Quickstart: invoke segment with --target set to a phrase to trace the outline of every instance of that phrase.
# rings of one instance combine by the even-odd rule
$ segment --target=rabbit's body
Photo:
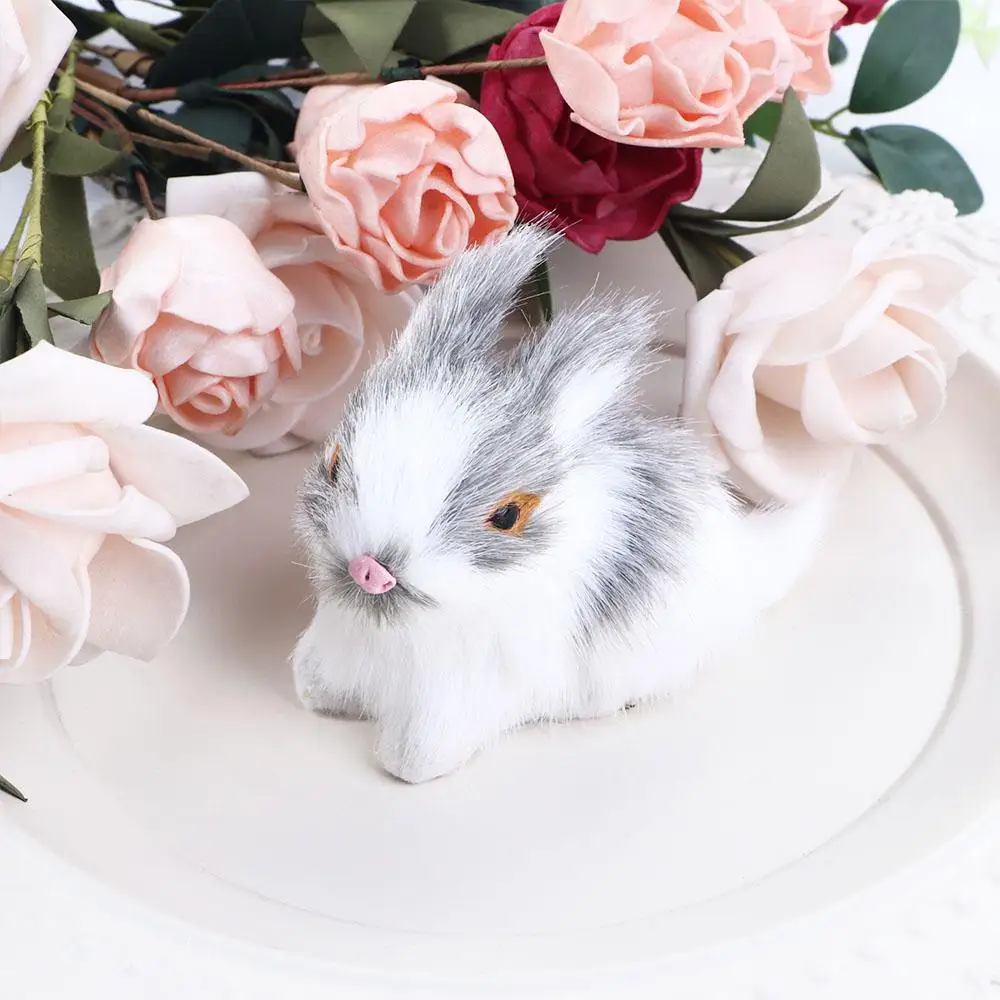
[[[637,381],[647,362],[652,318],[644,301],[592,297],[558,316],[546,331],[505,356],[496,345],[500,324],[518,288],[546,247],[546,238],[526,227],[499,245],[466,254],[422,301],[391,354],[371,369],[348,404],[342,426],[303,485],[299,514],[319,596],[317,612],[293,655],[297,689],[303,703],[318,711],[374,718],[378,727],[376,754],[388,771],[408,781],[423,781],[453,770],[485,744],[522,723],[602,715],[675,690],[720,643],[737,640],[762,610],[786,593],[811,553],[825,518],[820,507],[747,513],[732,499],[701,441],[685,428],[653,418],[637,405]]]

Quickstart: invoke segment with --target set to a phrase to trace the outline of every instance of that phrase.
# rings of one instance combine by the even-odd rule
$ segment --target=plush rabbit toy
[[[374,719],[377,758],[389,773],[414,783],[449,773],[501,734],[527,722],[600,716],[675,690],[722,639],[739,637],[759,612],[784,594],[810,556],[824,519],[816,506],[763,512],[743,509],[726,488],[704,444],[691,429],[652,417],[639,404],[637,379],[648,369],[655,316],[648,301],[624,294],[590,295],[513,349],[500,347],[501,326],[521,286],[551,245],[552,237],[524,225],[499,243],[466,252],[421,300],[388,356],[374,364],[347,403],[343,420],[302,485],[297,515],[318,594],[316,615],[293,653],[298,698],[316,712]]]

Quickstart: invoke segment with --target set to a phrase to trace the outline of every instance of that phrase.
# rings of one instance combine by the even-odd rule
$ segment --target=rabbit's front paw
[[[293,673],[296,695],[303,706],[313,712],[343,718],[359,718],[364,715],[363,706],[352,691],[336,684],[335,675],[323,668],[322,654],[313,643],[307,633],[297,645],[293,655]]]
[[[477,751],[481,744],[464,732],[449,732],[447,727],[431,727],[412,724],[397,726],[385,726],[380,728],[375,748],[375,756],[379,763],[388,773],[405,782],[415,784],[429,781],[455,771]]]

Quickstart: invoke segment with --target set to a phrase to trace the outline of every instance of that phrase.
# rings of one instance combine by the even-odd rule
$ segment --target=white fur
[[[476,571],[457,558],[426,552],[418,556],[408,578],[441,602],[437,608],[415,610],[400,627],[377,627],[333,601],[321,600],[314,619],[298,643],[293,659],[297,691],[304,704],[318,711],[369,717],[377,723],[376,756],[389,773],[415,783],[449,773],[504,732],[528,722],[599,716],[677,690],[709,656],[742,639],[762,611],[786,594],[811,557],[826,521],[832,491],[804,507],[745,512],[717,484],[683,555],[688,575],[681,584],[664,580],[659,603],[625,635],[604,634],[585,650],[572,639],[575,616],[572,591],[564,582],[582,576],[593,553],[616,544],[608,483],[615,470],[582,463],[544,503],[560,506],[559,535],[544,555],[503,574]],[[378,543],[379,508],[376,503],[364,529],[354,524],[350,530],[369,544]],[[435,494],[444,489],[449,477],[438,468],[430,478]],[[424,413],[429,431],[435,429],[435,415]]]

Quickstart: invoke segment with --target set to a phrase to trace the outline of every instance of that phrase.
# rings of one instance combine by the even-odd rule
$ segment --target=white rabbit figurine
[[[372,367],[347,402],[342,422],[302,485],[296,517],[319,598],[315,616],[292,656],[297,692],[304,705],[319,712],[374,719],[377,757],[387,772],[413,783],[450,773],[498,736],[527,722],[600,716],[675,690],[722,640],[736,640],[761,611],[784,594],[811,556],[825,519],[820,505],[772,511],[746,510],[734,499],[695,432],[647,413],[638,401],[638,379],[649,367],[655,315],[649,302],[626,294],[590,295],[513,349],[500,347],[500,328],[522,285],[553,242],[550,234],[522,225],[499,243],[465,252],[422,299],[388,355]]]

